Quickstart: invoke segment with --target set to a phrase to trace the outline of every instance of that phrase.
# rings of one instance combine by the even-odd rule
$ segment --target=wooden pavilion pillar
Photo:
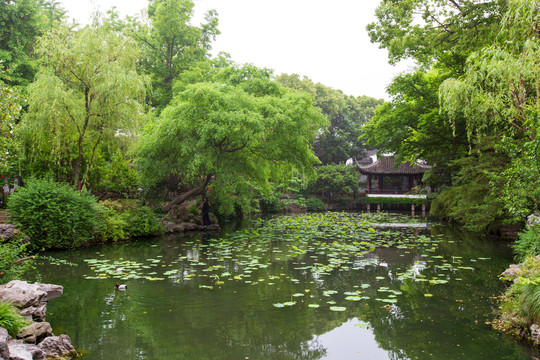
[[[378,190],[381,194],[383,191],[383,177],[384,176],[380,175],[378,177]]]
[[[371,193],[371,176],[372,175],[368,174],[368,193]]]

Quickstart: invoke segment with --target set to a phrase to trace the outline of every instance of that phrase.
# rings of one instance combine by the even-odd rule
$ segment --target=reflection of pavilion
[[[373,251],[366,253],[364,256],[365,259],[376,259],[380,265],[384,264],[393,265],[405,265],[414,266],[418,262],[422,262],[424,258],[412,251],[407,249],[400,249],[393,247],[378,247]]]

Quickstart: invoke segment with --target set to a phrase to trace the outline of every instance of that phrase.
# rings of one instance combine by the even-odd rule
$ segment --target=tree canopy
[[[441,216],[461,222],[475,230],[486,229],[497,223],[522,221],[528,214],[539,209],[540,201],[537,184],[540,165],[537,143],[540,69],[538,62],[539,41],[537,20],[539,15],[538,2],[530,0],[500,1],[483,1],[464,0],[447,2],[434,0],[414,0],[410,1],[383,1],[377,10],[378,21],[368,27],[372,39],[388,50],[391,63],[407,58],[415,59],[418,65],[417,69],[395,78],[388,89],[393,98],[379,110],[364,128],[362,139],[371,146],[395,153],[401,159],[425,159],[437,166],[424,177],[434,186],[451,186],[441,194],[434,207]]]
[[[200,26],[191,25],[193,14],[194,3],[190,0],[150,0],[148,10],[149,22],[133,19],[130,29],[127,33],[137,41],[142,51],[139,61],[140,68],[147,74],[151,76],[153,88],[152,105],[160,111],[167,105],[172,97],[172,85],[181,72],[188,70],[194,64],[205,59],[211,47],[211,43],[219,33],[217,13],[213,10],[209,11],[205,16],[205,22]]]
[[[322,164],[344,163],[351,157],[362,157],[364,148],[358,140],[361,126],[373,116],[376,107],[383,104],[383,100],[379,100],[366,96],[355,97],[346,95],[341,91],[330,88],[319,83],[315,84],[308,78],[301,79],[297,74],[283,74],[275,78],[278,82],[289,88],[306,93],[314,97],[314,105],[320,108],[323,114],[327,116],[330,124],[326,130],[317,136],[314,146],[315,152]]]
[[[231,65],[217,71],[211,80],[179,87],[185,89],[175,94],[171,103],[154,122],[148,125],[141,137],[136,162],[146,188],[150,188],[171,177],[177,179],[178,189],[187,190],[169,204],[167,208],[192,196],[204,194],[209,186],[214,196],[218,197],[224,213],[231,213],[234,203],[251,194],[244,189],[256,187],[262,189],[268,188],[268,181],[292,169],[313,173],[312,165],[318,162],[311,147],[316,135],[326,124],[325,118],[318,109],[313,107],[311,98],[304,94],[290,91],[269,79],[270,72],[250,66],[239,67]]]
[[[105,26],[96,19],[93,24],[77,31],[73,31],[65,27],[59,27],[49,32],[40,39],[37,50],[40,57],[40,68],[35,81],[28,87],[29,97],[29,109],[19,127],[19,133],[24,145],[24,153],[25,171],[38,174],[52,170],[56,175],[57,179],[71,183],[78,188],[85,184],[100,145],[104,142],[116,142],[134,135],[137,131],[143,112],[141,102],[144,98],[146,89],[146,79],[138,74],[135,67],[138,56],[136,44]]]

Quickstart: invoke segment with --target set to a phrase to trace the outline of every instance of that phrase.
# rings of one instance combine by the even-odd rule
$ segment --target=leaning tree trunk
[[[209,184],[212,178],[212,175],[207,175],[205,179],[202,184],[198,187],[183,193],[170,202],[163,206],[163,211],[168,212],[175,206],[181,204],[185,201],[192,197],[200,195],[204,195]]]

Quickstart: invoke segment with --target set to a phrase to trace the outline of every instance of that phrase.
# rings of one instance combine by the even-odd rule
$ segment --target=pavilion
[[[363,165],[356,161],[358,171],[367,177],[367,194],[402,194],[410,192],[416,186],[422,184],[422,177],[425,172],[431,168],[431,166],[417,163],[413,164],[407,162],[401,163],[396,167],[393,156],[383,156],[378,158],[374,163]]]

